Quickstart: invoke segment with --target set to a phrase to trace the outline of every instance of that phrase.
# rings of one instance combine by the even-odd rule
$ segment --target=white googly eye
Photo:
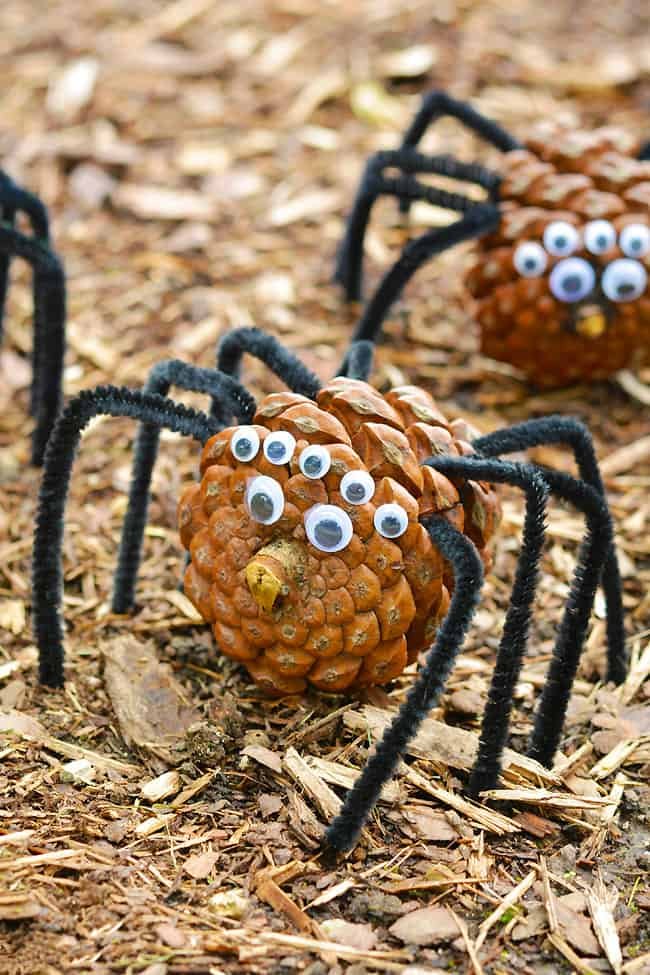
[[[359,471],[350,471],[343,476],[340,485],[340,492],[345,501],[354,505],[360,505],[370,501],[374,494],[375,490],[375,483],[371,475],[365,471],[357,470]]]
[[[559,300],[563,302],[574,303],[583,299],[593,290],[595,282],[595,272],[591,265],[583,259],[571,257],[558,263],[553,269],[549,278],[549,284],[552,294]]]
[[[230,450],[235,459],[244,463],[253,459],[259,451],[260,441],[259,435],[253,427],[243,426],[238,429],[233,435],[230,442]]]
[[[324,447],[320,445],[314,445],[306,447],[302,450],[298,461],[300,470],[305,477],[312,479],[318,479],[324,477],[328,472],[331,466],[331,457],[329,451]]]
[[[260,524],[269,525],[274,523],[282,516],[285,505],[285,499],[281,485],[272,478],[264,475],[260,475],[251,479],[247,487],[245,499],[247,509],[251,517]]]
[[[521,244],[516,248],[513,261],[515,267],[519,274],[525,277],[537,277],[543,274],[547,265],[547,255],[541,245],[535,242],[529,241]]]
[[[295,439],[291,433],[284,431],[278,431],[268,435],[264,441],[263,446],[264,457],[271,463],[278,466],[287,464],[291,459],[295,449],[296,443]]]
[[[643,257],[650,252],[650,230],[647,226],[640,224],[630,224],[622,229],[619,237],[619,241],[621,249],[626,256],[630,258],[639,258]]]
[[[350,518],[346,512],[334,505],[323,504],[310,508],[305,517],[305,532],[310,543],[320,551],[333,553],[341,550],[349,544],[353,535],[353,526]]]
[[[645,267],[637,261],[626,258],[613,261],[604,270],[601,281],[601,285],[603,292],[609,300],[620,303],[634,300],[644,293],[646,289],[648,278]]]
[[[570,223],[563,221],[554,221],[546,227],[543,236],[544,245],[548,253],[554,256],[566,257],[574,252],[578,246],[580,241],[579,235],[575,227]]]
[[[395,503],[386,503],[378,507],[374,516],[374,526],[378,533],[384,537],[390,539],[398,538],[405,533],[408,527],[408,515],[405,509]]]
[[[616,231],[613,225],[609,221],[600,219],[592,221],[586,224],[584,231],[584,241],[586,249],[591,253],[597,255],[605,253],[613,248],[616,243]]]

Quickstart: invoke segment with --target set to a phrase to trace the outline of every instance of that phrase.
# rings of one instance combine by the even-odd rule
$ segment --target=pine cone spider
[[[36,196],[19,186],[0,170],[0,341],[2,337],[4,315],[9,279],[9,266],[11,257],[21,257],[31,264],[33,271],[33,340],[30,412],[35,418],[35,426],[32,437],[32,463],[38,466],[42,464],[46,444],[62,402],[62,381],[65,344],[65,279],[62,265],[50,246],[49,225],[46,208]],[[21,213],[26,216],[31,226],[31,236],[21,232],[14,227],[16,216]]]
[[[575,382],[601,380],[650,356],[650,292],[647,285],[650,265],[650,144],[632,146],[627,134],[609,128],[587,133],[555,129],[521,143],[467,104],[436,90],[426,95],[398,150],[376,152],[367,162],[339,252],[335,276],[349,300],[360,300],[364,236],[376,198],[385,195],[397,197],[401,212],[407,213],[413,200],[423,200],[463,215],[448,226],[430,230],[405,244],[401,257],[384,277],[366,307],[355,337],[373,340],[391,307],[417,269],[436,255],[461,242],[477,238],[476,259],[465,280],[480,328],[481,350],[490,357],[512,363],[538,387],[555,387]],[[447,114],[504,153],[499,173],[446,156],[428,156],[416,149],[430,123]],[[419,181],[419,174],[432,174],[474,184],[486,190],[483,203]]]
[[[258,682],[276,692],[297,691],[314,675],[313,684],[333,688],[390,680],[422,648],[431,645],[405,701],[325,835],[325,845],[334,850],[350,849],[420,723],[438,700],[478,604],[483,575],[482,547],[495,529],[493,484],[515,484],[527,499],[522,545],[468,790],[475,795],[497,783],[515,686],[526,646],[544,536],[545,509],[550,493],[570,502],[586,515],[587,528],[529,745],[529,755],[549,766],[559,744],[566,710],[597,587],[602,583],[607,604],[608,678],[621,683],[626,673],[621,587],[610,516],[589,432],[574,419],[550,416],[474,438],[462,420],[449,424],[428,395],[414,387],[401,387],[383,397],[368,384],[374,344],[354,340],[336,379],[325,385],[275,339],[253,328],[228,333],[219,346],[217,370],[196,368],[172,359],[154,367],[143,392],[108,385],[73,397],[56,422],[46,453],[33,552],[33,616],[43,684],[63,686],[62,553],[65,506],[75,455],[83,429],[95,415],[126,416],[141,421],[113,596],[113,610],[123,613],[132,608],[160,428],[181,432],[203,445],[201,484],[187,487],[179,508],[180,534],[192,557],[185,576],[186,592],[213,627],[224,653],[242,661]],[[574,452],[580,479],[530,464],[504,461],[499,456],[544,443],[564,444]],[[284,381],[290,392],[269,395],[258,406],[237,377],[244,352],[259,358]],[[172,384],[211,396],[210,413],[192,410],[166,397]],[[313,630],[327,640],[309,642]],[[418,576],[419,565],[433,570]]]

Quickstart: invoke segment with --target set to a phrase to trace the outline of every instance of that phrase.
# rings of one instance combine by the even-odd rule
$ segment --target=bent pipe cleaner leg
[[[327,829],[324,838],[325,844],[336,851],[349,850],[354,845],[367,818],[376,803],[383,785],[393,776],[408,743],[416,733],[421,723],[438,700],[462,644],[477,605],[483,580],[483,570],[480,557],[473,543],[441,518],[433,517],[422,522],[442,554],[453,566],[455,581],[451,603],[424,664],[399,711],[387,729],[354,785],[347,795],[340,812]]]
[[[422,103],[405,134],[401,148],[416,147],[429,126],[443,116],[453,117],[485,141],[504,152],[522,148],[522,144],[496,122],[480,113],[467,102],[453,98],[442,90],[432,90],[423,96]],[[408,212],[410,202],[404,201],[400,206],[401,212]]]
[[[425,462],[450,478],[461,476],[496,483],[504,483],[520,487],[526,495],[526,508],[522,542],[513,585],[481,727],[477,757],[471,772],[468,790],[472,797],[496,786],[501,767],[502,754],[506,743],[514,690],[519,677],[529,635],[533,602],[539,579],[539,567],[545,536],[545,518],[549,489],[542,475],[527,465],[468,457],[440,456]]]
[[[603,569],[612,547],[612,521],[606,501],[593,487],[566,474],[553,471],[544,471],[543,475],[553,493],[563,498],[585,513],[587,520],[587,535],[582,544],[545,684],[543,688],[529,747],[528,754],[547,767],[551,766],[560,741],[571,690],[577,670],[581,650],[585,640],[596,592]],[[607,648],[610,659],[618,653],[624,655],[624,633],[620,645]]]
[[[141,423],[136,441],[128,504],[122,530],[113,589],[112,611],[119,614],[126,613],[132,609],[135,601],[135,590],[140,563],[150,497],[150,486],[159,445],[160,427],[156,424]],[[245,388],[235,380],[212,369],[199,368],[177,360],[166,360],[153,367],[143,390],[145,395],[154,394],[165,397],[173,385],[185,390],[207,394],[221,402],[225,399],[230,403],[229,409],[237,416],[238,422],[249,423],[255,413],[255,401]]]
[[[257,328],[243,327],[227,333],[218,344],[217,353],[217,370],[235,378],[239,377],[240,367],[244,354],[248,354],[260,360],[285,383],[292,392],[301,394],[310,399],[314,399],[322,386],[316,375],[274,337]],[[220,404],[213,401],[212,416],[221,417]],[[223,416],[224,425],[229,421]]]
[[[581,478],[605,498],[605,490],[590,432],[584,424],[575,418],[553,415],[523,422],[476,439],[472,445],[484,456],[492,456],[510,453],[545,444],[554,444],[566,446],[572,450]],[[612,543],[604,566],[601,583],[605,597],[607,613],[606,621],[608,640],[608,664],[607,679],[619,685],[625,678],[627,670],[625,648],[624,617],[622,598],[622,583],[612,529]],[[548,481],[549,472],[545,467],[541,471]]]
[[[485,203],[476,205],[459,220],[443,228],[435,228],[408,242],[392,268],[386,273],[364,311],[353,336],[353,340],[368,340],[374,343],[378,340],[383,322],[391,307],[415,272],[431,258],[464,241],[485,235],[495,229],[500,221],[500,210],[492,204]]]
[[[61,405],[63,361],[65,344],[65,279],[62,266],[58,258],[48,247],[37,240],[27,237],[8,225],[0,225],[0,253],[21,257],[31,264],[34,276],[34,338],[32,388],[32,402],[35,406],[36,425],[32,437],[32,464],[41,465],[47,440]]]
[[[344,237],[338,253],[334,279],[343,286],[347,301],[358,300],[362,297],[362,272],[364,241],[373,205],[380,195],[393,195],[399,200],[424,200],[442,208],[464,213],[478,202],[465,196],[427,185],[414,178],[413,173],[431,173],[451,178],[471,180],[487,186],[492,201],[500,181],[497,176],[480,167],[460,163],[448,156],[427,156],[409,149],[376,152],[367,162],[346,227]],[[384,170],[389,167],[397,167],[404,171],[397,177],[385,177]]]
[[[100,415],[129,417],[150,424],[154,424],[191,437],[203,444],[218,430],[213,420],[204,414],[157,395],[148,395],[122,387],[104,386],[83,392],[70,401],[56,422],[47,446],[37,512],[32,564],[33,628],[39,652],[39,678],[42,683],[55,687],[64,686],[63,665],[64,661],[63,626],[60,612],[63,588],[62,549],[65,509],[75,455],[83,430],[93,417]]]
[[[0,255],[0,342],[2,341],[4,329],[4,321],[6,309],[6,303],[9,281],[10,256],[7,252]],[[15,214],[15,207],[3,202],[2,203],[2,222],[10,227],[14,228]]]

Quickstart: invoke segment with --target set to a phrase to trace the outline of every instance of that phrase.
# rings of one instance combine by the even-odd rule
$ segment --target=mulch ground
[[[626,392],[618,382],[540,395],[505,367],[482,358],[460,286],[468,252],[461,247],[421,271],[390,318],[374,376],[380,388],[410,379],[432,390],[449,416],[464,415],[484,432],[526,417],[561,411],[582,417],[594,432],[617,530],[625,588],[630,675],[620,689],[603,684],[604,620],[599,596],[556,765],[543,777],[522,757],[584,527],[576,513],[553,504],[529,651],[517,691],[501,790],[478,805],[462,798],[518,553],[523,511],[521,496],[505,492],[502,530],[476,621],[446,691],[352,853],[334,865],[321,859],[318,839],[414,674],[354,699],[314,693],[298,700],[265,701],[237,666],[221,657],[177,586],[183,558],[175,526],[175,499],[196,471],[196,451],[189,442],[163,435],[134,617],[111,617],[108,602],[130,468],[134,424],[120,420],[95,421],[82,442],[67,510],[65,544],[67,688],[55,692],[38,687],[30,621],[30,553],[39,474],[28,466],[31,297],[26,269],[14,267],[0,367],[0,972],[8,975],[261,973],[480,972],[650,972],[648,808],[650,797],[650,419],[640,391]],[[394,144],[427,87],[448,87],[521,136],[540,118],[588,127],[613,121],[647,138],[650,134],[650,14],[645,3],[351,0],[345,4],[310,0],[174,0],[58,0],[45,4],[7,0],[0,6],[0,158],[8,171],[42,196],[51,209],[55,242],[68,270],[69,311],[66,394],[107,381],[141,386],[152,363],[171,356],[210,366],[218,337],[232,326],[257,323],[278,335],[324,378],[333,375],[360,309],[346,306],[331,279],[334,255],[365,156]],[[369,288],[411,234],[449,216],[419,205],[404,228],[389,201],[376,207],[367,247]],[[498,166],[498,156],[449,120],[432,130],[425,147]],[[247,361],[244,378],[255,394],[281,388],[262,366]],[[570,470],[564,450],[537,450],[535,459]]]

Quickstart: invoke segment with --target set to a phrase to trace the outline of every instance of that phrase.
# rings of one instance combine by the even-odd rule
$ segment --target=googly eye
[[[647,226],[640,224],[630,224],[623,228],[620,234],[619,241],[621,249],[626,256],[630,258],[639,258],[643,257],[650,252],[650,230]]]
[[[305,448],[301,451],[298,462],[301,471],[303,475],[311,479],[318,479],[324,477],[328,472],[331,466],[331,457],[326,448],[320,445],[313,445]]]
[[[322,504],[310,509],[305,518],[305,532],[310,543],[320,551],[333,553],[341,550],[349,544],[353,535],[353,526],[350,518],[346,512],[334,505]]]
[[[514,265],[519,274],[525,277],[537,277],[543,274],[547,265],[547,255],[541,245],[535,242],[529,241],[521,244],[517,247],[513,259]]]
[[[595,272],[589,263],[583,259],[571,257],[558,263],[553,269],[549,278],[549,285],[552,293],[559,301],[573,303],[582,300],[593,290],[595,282]]]
[[[349,504],[358,505],[366,503],[373,497],[375,490],[375,483],[372,477],[368,472],[359,470],[360,471],[350,471],[343,476],[340,485],[340,492],[342,496]]]
[[[278,431],[267,436],[263,444],[263,450],[265,458],[271,463],[275,465],[283,465],[288,463],[293,455],[295,449],[296,443],[295,439],[291,433],[284,431]]]
[[[595,220],[586,224],[584,231],[584,241],[586,249],[591,253],[597,255],[605,253],[611,249],[616,243],[616,231],[613,225],[607,220]]]
[[[565,257],[573,253],[579,245],[579,235],[575,227],[569,223],[564,221],[554,221],[546,227],[543,236],[544,245],[548,253],[555,256]]]
[[[272,478],[264,475],[259,475],[251,480],[247,487],[245,499],[247,509],[253,519],[260,524],[269,525],[274,523],[282,516],[285,505],[285,500],[281,485]]]
[[[613,261],[604,270],[601,281],[601,286],[604,294],[612,301],[620,303],[634,300],[646,291],[648,276],[645,267],[637,261],[626,258]]]
[[[374,515],[374,526],[378,533],[384,537],[390,539],[398,538],[405,533],[408,527],[408,515],[405,509],[395,503],[386,503],[378,507]]]
[[[249,461],[255,457],[259,451],[260,441],[259,435],[253,427],[247,426],[242,426],[233,435],[230,442],[230,450],[235,459],[244,463]]]

